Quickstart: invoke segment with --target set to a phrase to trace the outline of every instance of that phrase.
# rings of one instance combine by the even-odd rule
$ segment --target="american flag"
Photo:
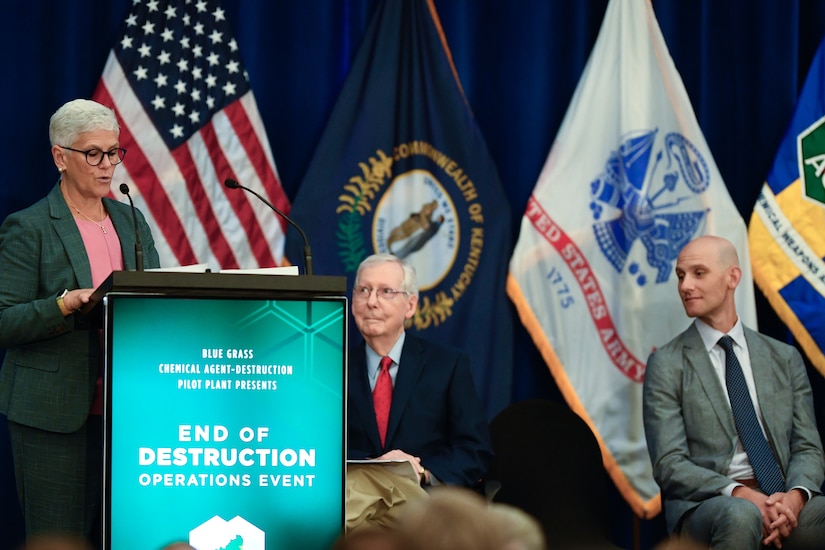
[[[223,181],[229,177],[258,192],[285,213],[290,207],[283,191],[252,90],[224,12],[216,0],[135,0],[118,40],[109,55],[93,99],[114,108],[121,123],[120,144],[129,152],[118,170],[111,194],[125,201],[117,189],[122,181],[129,184],[134,202],[148,218],[163,267],[206,263],[214,269],[273,267],[282,264],[285,225],[268,207],[242,190],[224,188]]]

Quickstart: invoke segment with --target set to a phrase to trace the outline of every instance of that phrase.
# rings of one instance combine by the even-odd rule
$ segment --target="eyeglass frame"
[[[111,165],[115,166],[121,163],[125,157],[127,151],[125,148],[119,147],[113,148],[108,151],[104,151],[98,148],[92,148],[88,150],[80,150],[65,146],[58,146],[63,149],[76,152],[84,153],[87,164],[95,167],[102,164],[104,156],[108,158]],[[97,164],[93,164],[89,159],[89,153],[94,151],[98,151],[102,154],[99,161]],[[112,161],[111,157],[114,152],[117,162]]]
[[[393,301],[398,294],[406,294],[408,297],[412,293],[402,290],[398,290],[387,287],[373,288],[362,285],[353,288],[353,300],[364,301],[368,301],[374,290],[376,298],[388,301]]]

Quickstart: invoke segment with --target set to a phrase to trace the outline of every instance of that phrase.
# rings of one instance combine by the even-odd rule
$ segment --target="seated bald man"
[[[643,401],[644,426],[655,479],[660,486],[668,530],[716,549],[756,550],[767,546],[786,549],[820,549],[825,547],[825,498],[819,492],[825,477],[825,461],[814,413],[811,388],[803,361],[796,349],[743,326],[734,304],[734,294],[742,275],[737,253],[730,241],[707,235],[687,244],[677,258],[678,289],[686,314],[696,320],[687,330],[649,356],[644,384]]]

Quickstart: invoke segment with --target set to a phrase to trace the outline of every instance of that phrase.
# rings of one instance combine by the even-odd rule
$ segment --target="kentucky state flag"
[[[825,254],[825,41],[822,42],[814,59],[788,129],[755,205],[749,226],[749,240],[753,253],[752,264],[755,281],[817,369],[825,375],[825,263],[822,258]]]
[[[646,519],[660,512],[661,502],[651,469],[642,422],[642,388],[647,358],[653,349],[669,341],[690,324],[679,299],[674,269],[678,252],[688,241],[703,234],[723,235],[737,245],[744,274],[736,298],[742,322],[754,328],[756,318],[745,226],[729,195],[699,127],[685,89],[667,49],[649,0],[610,0],[597,40],[526,209],[510,266],[508,292],[570,407],[587,421],[600,441],[606,467],[617,487],[637,515]]]
[[[303,226],[313,250],[314,272],[318,275],[347,275],[351,287],[358,264],[370,253],[393,253],[415,266],[421,293],[418,310],[408,328],[427,338],[461,348],[470,355],[476,387],[490,417],[509,402],[511,382],[512,328],[505,290],[507,256],[511,245],[509,207],[492,160],[463,93],[432,0],[387,0],[379,4],[292,208],[291,217]],[[303,241],[288,231],[286,255],[294,262],[301,260]]]

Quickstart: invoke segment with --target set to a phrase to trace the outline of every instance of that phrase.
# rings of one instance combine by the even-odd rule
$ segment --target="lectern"
[[[347,315],[346,278],[338,277],[203,273],[115,272],[96,292],[86,318],[100,323],[105,333],[105,377],[104,537],[106,549],[158,549],[174,541],[187,541],[199,550],[229,549],[272,550],[277,548],[328,549],[343,529]]]

